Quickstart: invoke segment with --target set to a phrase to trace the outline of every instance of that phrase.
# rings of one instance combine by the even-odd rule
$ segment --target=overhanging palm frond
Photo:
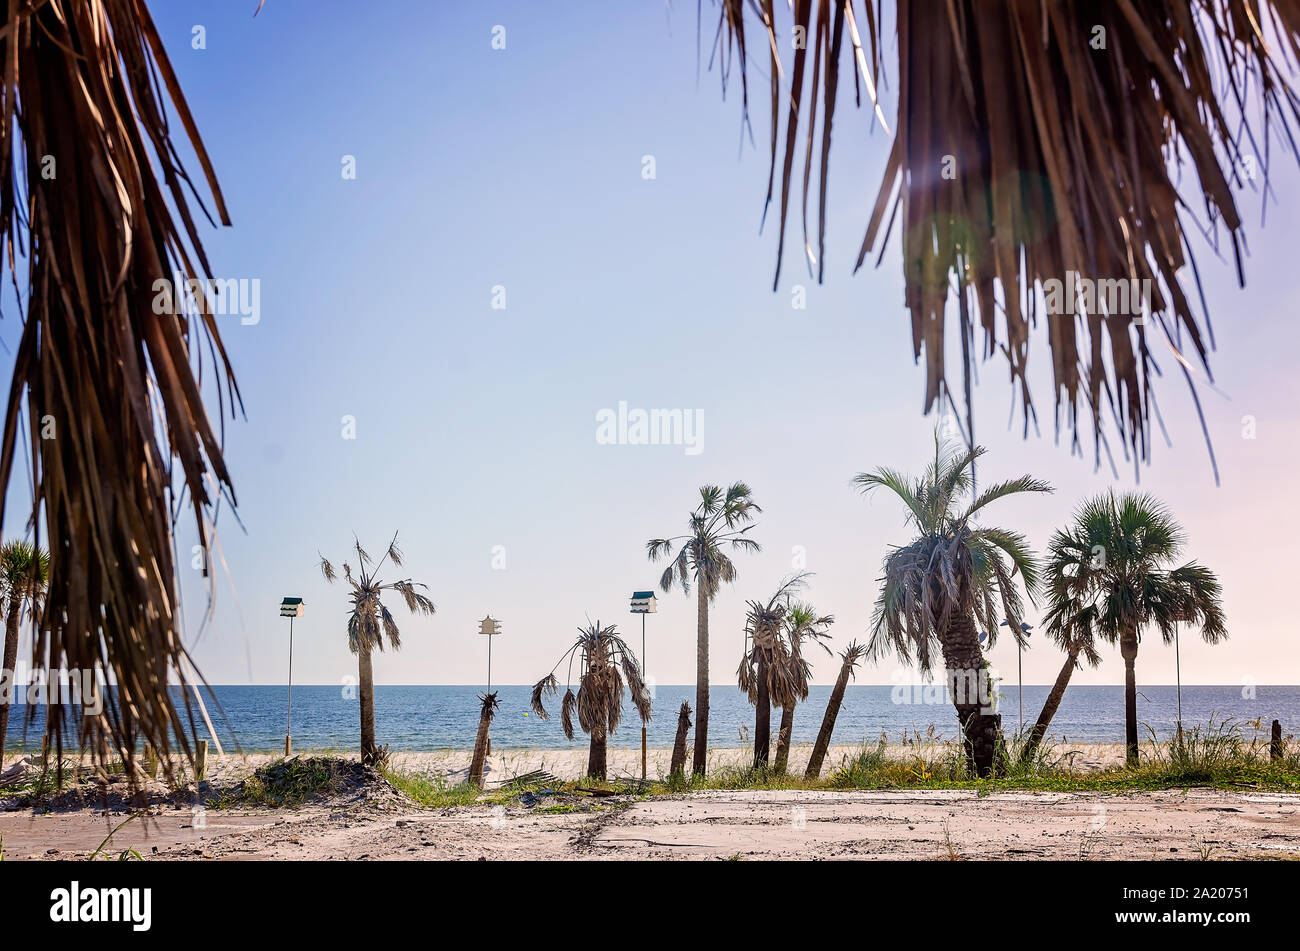
[[[550,719],[549,714],[544,705],[544,695],[554,696],[558,694],[558,682],[553,672],[537,682],[532,689],[530,699],[530,707],[534,715],[544,720]]]
[[[1053,0],[914,2],[895,3],[899,55],[897,127],[857,261],[885,246],[898,223],[914,355],[926,363],[925,411],[953,397],[945,364],[946,336],[955,329],[962,344],[962,389],[970,422],[970,392],[976,358],[1004,354],[1023,407],[1025,431],[1036,416],[1027,375],[1031,335],[1048,282],[1056,281],[1057,297],[1078,300],[1072,275],[1124,285],[1047,315],[1056,409],[1079,446],[1081,417],[1091,421],[1095,458],[1111,455],[1102,416],[1111,415],[1126,456],[1148,460],[1154,377],[1162,350],[1183,375],[1200,416],[1193,373],[1209,372],[1210,321],[1192,310],[1201,285],[1191,247],[1201,229],[1225,227],[1239,278],[1244,283],[1242,217],[1233,191],[1258,176],[1266,196],[1272,133],[1294,154],[1291,124],[1299,113],[1290,79],[1300,48],[1300,7],[1291,0]],[[788,58],[790,26],[777,23],[773,2],[750,4],[759,15],[748,27],[739,0],[720,0],[715,55],[722,65],[724,91],[730,68],[739,68],[747,124],[749,54],[754,43],[769,74],[771,131],[766,213],[781,168],[775,290],[779,285],[800,135],[806,136],[802,179],[803,243],[809,271],[821,282],[825,269],[829,155],[843,67],[864,84],[876,119],[889,131],[875,92],[881,67],[878,21],[870,1],[811,0],[793,3],[793,24],[805,38]],[[817,233],[810,235],[806,208],[815,192]],[[1191,209],[1203,201],[1209,224],[1203,227]],[[1196,172],[1185,183],[1179,176],[1186,163]]]
[[[169,109],[184,131],[222,225],[230,222],[212,166],[146,5],[140,0],[46,0],[37,4],[10,3],[0,42],[5,69],[0,91],[0,261],[25,268],[12,278],[27,296],[0,448],[0,492],[9,487],[24,415],[29,438],[52,421],[55,438],[32,439],[33,525],[48,534],[52,568],[44,624],[52,653],[42,663],[103,672],[119,686],[102,714],[81,719],[81,741],[99,758],[124,750],[130,768],[142,738],[169,760],[177,741],[187,753],[194,720],[177,709],[167,685],[191,677],[180,632],[172,535],[180,509],[188,503],[205,559],[212,541],[215,492],[235,501],[219,432],[209,419],[199,379],[202,350],[210,353],[219,421],[242,405],[207,293],[190,298],[175,281],[208,289],[212,273],[195,224],[192,200],[207,214],[180,160],[168,120]],[[62,746],[63,706],[52,706],[46,729],[56,750]]]

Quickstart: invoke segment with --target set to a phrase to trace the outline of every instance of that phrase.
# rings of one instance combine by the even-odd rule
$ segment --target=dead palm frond
[[[532,687],[530,702],[532,711],[541,719],[550,719],[544,704],[544,696],[554,696],[559,692],[555,670],[568,660],[571,675],[575,660],[581,667],[577,693],[567,686],[561,707],[561,724],[567,739],[574,739],[573,717],[576,712],[579,727],[587,734],[606,736],[615,731],[621,722],[625,684],[631,692],[634,705],[643,723],[651,720],[651,700],[638,661],[633,652],[618,634],[615,625],[604,626],[599,621],[581,628],[573,645],[562,655],[552,670]]]
[[[1079,417],[1090,418],[1095,459],[1111,455],[1102,418],[1112,416],[1126,457],[1148,459],[1160,353],[1186,381],[1204,428],[1193,375],[1210,376],[1208,353],[1215,343],[1208,313],[1195,314],[1193,298],[1206,310],[1191,245],[1202,232],[1218,254],[1221,225],[1240,280],[1244,284],[1242,216],[1233,190],[1251,186],[1267,200],[1271,136],[1296,155],[1292,127],[1299,105],[1290,81],[1300,49],[1300,6],[1293,0],[1004,0],[896,0],[898,124],[890,133],[879,103],[882,21],[870,0],[794,0],[794,35],[807,37],[789,56],[791,29],[777,23],[772,0],[749,4],[759,17],[748,29],[740,0],[721,0],[716,42],[725,91],[731,68],[738,68],[748,123],[748,59],[756,53],[769,77],[771,136],[766,213],[779,177],[776,282],[780,275],[799,153],[803,161],[800,214],[809,273],[824,276],[831,131],[849,69],[855,102],[865,98],[892,141],[855,270],[899,228],[914,357],[926,360],[925,410],[955,401],[944,358],[949,330],[959,333],[968,444],[974,445],[971,393],[976,357],[1004,356],[1023,409],[1025,432],[1036,415],[1028,381],[1031,328],[1044,318],[1051,355],[1058,427],[1063,420],[1079,449]],[[1119,294],[1049,313],[1038,305],[1050,280],[1075,300],[1072,274],[1098,281],[1149,282],[1149,304],[1115,307]],[[810,195],[816,202],[814,234],[807,223]]]
[[[783,708],[796,702],[799,697],[799,664],[791,655],[789,644],[783,635],[792,595],[805,586],[810,573],[802,572],[786,578],[767,602],[748,601],[745,630],[749,647],[742,658],[737,673],[738,685],[746,694],[751,704],[759,703],[760,679],[764,679],[771,705]]]
[[[172,534],[181,509],[188,504],[205,558],[211,545],[216,495],[234,496],[222,451],[223,435],[208,417],[202,387],[202,354],[210,357],[219,421],[242,405],[207,293],[185,296],[176,285],[209,288],[212,271],[198,235],[194,207],[212,220],[180,158],[167,112],[178,121],[222,225],[231,223],[213,169],[144,0],[44,0],[38,3],[10,3],[0,37],[4,76],[0,86],[0,254],[25,309],[0,446],[0,488],[9,488],[20,439],[30,441],[33,494],[30,526],[48,536],[51,564],[48,598],[34,648],[41,664],[100,671],[118,685],[103,714],[82,718],[80,740],[100,759],[120,750],[132,765],[141,738],[169,762],[175,742],[188,754],[195,720],[177,708],[167,684],[189,678],[177,604]],[[46,722],[46,736],[61,750],[64,709],[56,704]]]
[[[385,642],[394,650],[400,649],[400,631],[393,616],[381,599],[384,591],[392,590],[401,596],[410,613],[420,615],[436,614],[436,604],[420,590],[428,586],[408,579],[386,582],[378,579],[377,573],[390,558],[396,565],[401,566],[400,553],[396,547],[397,533],[384,556],[376,565],[358,542],[353,542],[360,566],[356,577],[347,561],[342,563],[342,576],[352,589],[350,596],[352,605],[348,618],[349,649],[355,654],[365,651],[384,651]],[[337,579],[338,573],[331,562],[322,556],[318,562],[323,576],[331,584]]]

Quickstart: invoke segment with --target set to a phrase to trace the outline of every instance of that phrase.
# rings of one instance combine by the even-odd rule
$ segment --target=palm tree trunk
[[[16,697],[17,687],[15,671],[18,647],[21,600],[10,598],[8,606],[3,654],[3,667],[0,671],[0,680],[9,679],[9,689],[6,696],[0,696],[0,769],[3,765],[5,744],[12,700]]]
[[[675,739],[670,764],[670,777],[679,776],[684,772],[686,757],[686,738],[691,725],[690,718],[691,710],[688,702],[683,701],[680,709]]]
[[[1061,702],[1073,672],[1076,668],[1079,650],[1075,649],[1068,652],[1066,660],[1046,700],[1037,720],[1028,735],[1018,760],[1023,764],[1031,762]]]
[[[787,708],[783,708],[780,724],[774,769],[779,774],[785,773],[788,765],[788,758],[792,735],[794,711],[795,706],[792,702]]]
[[[378,760],[378,748],[375,740],[374,689],[371,655],[369,649],[363,647],[358,654],[361,745],[362,762],[366,765],[372,765]]]
[[[771,709],[770,695],[767,682],[767,664],[760,654],[757,666],[757,695],[755,707],[754,754],[754,768],[757,769],[768,764],[770,751],[770,731]]]
[[[853,665],[846,657],[844,661],[830,696],[820,729],[805,773],[805,779],[816,779],[820,774],[822,766],[852,670]]]
[[[1139,759],[1138,728],[1137,720],[1135,664],[1138,648],[1137,631],[1133,630],[1122,635],[1120,639],[1121,654],[1125,665],[1125,703],[1126,763],[1130,766],[1137,766]]]
[[[607,739],[605,733],[600,730],[593,730],[590,737],[589,759],[586,773],[588,777],[604,781],[607,773]]]
[[[981,778],[990,776],[1004,764],[998,762],[1004,752],[1001,729],[1001,715],[992,712],[992,693],[973,615],[959,613],[954,615],[940,637],[947,673],[947,681],[961,727],[968,768]]]
[[[497,704],[497,693],[491,693],[483,696],[481,713],[469,775],[469,784],[482,788],[483,775],[487,758],[490,754],[490,726]]]
[[[708,600],[702,585],[697,585],[697,673],[695,738],[693,758],[693,774],[703,776],[706,771],[709,709],[709,649]]]

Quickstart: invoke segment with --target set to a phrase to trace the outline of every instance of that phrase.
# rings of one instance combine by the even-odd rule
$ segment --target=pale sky
[[[771,292],[776,223],[758,234],[767,171],[765,106],[754,107],[754,147],[741,140],[738,101],[723,102],[706,57],[696,86],[695,10],[649,2],[573,6],[573,17],[539,3],[384,3],[382,16],[358,17],[348,4],[274,0],[253,20],[252,4],[173,0],[154,11],[225,191],[235,225],[207,240],[218,276],[261,279],[260,323],[223,322],[249,417],[226,427],[243,529],[222,513],[223,570],[214,619],[198,638],[202,588],[193,574],[185,587],[193,652],[210,683],[282,683],[288,627],[277,615],[282,596],[303,596],[308,614],[296,627],[295,683],[337,683],[357,670],[345,643],[346,588],[326,585],[316,568],[318,552],[342,561],[355,532],[374,553],[399,529],[409,575],[428,584],[437,616],[412,619],[394,598],[405,647],[374,662],[379,683],[482,683],[487,652],[476,622],[489,612],[502,620],[492,680],[524,684],[545,675],[585,618],[613,621],[640,643],[627,596],[659,578],[643,553],[648,537],[681,533],[701,483],[747,480],[764,512],[753,532],[764,552],[738,556],[739,583],[722,591],[711,614],[713,683],[732,683],[741,648],[745,599],[766,598],[805,550],[815,606],[836,616],[835,647],[865,636],[885,547],[909,540],[900,502],[855,495],[854,474],[883,464],[914,472],[924,465],[935,419],[920,416],[924,372],[912,364],[896,236],[880,268],[850,274],[889,143],[849,102],[837,117],[825,285],[809,280],[792,223],[780,290]],[[1297,171],[1275,147],[1274,204],[1261,231],[1258,195],[1244,199],[1251,252],[1247,289],[1237,290],[1232,265],[1200,250],[1216,338],[1216,389],[1200,389],[1223,481],[1216,489],[1191,402],[1167,354],[1158,398],[1174,446],[1158,445],[1140,484],[1167,501],[1188,531],[1190,555],[1221,575],[1231,638],[1217,648],[1183,640],[1184,683],[1300,683],[1290,609],[1300,517],[1289,500],[1300,449],[1300,417],[1294,407],[1300,336],[1296,329]],[[988,509],[988,522],[1024,531],[1039,550],[1085,494],[1133,486],[1133,468],[1122,464],[1119,482],[1053,441],[1049,356],[1041,327],[1030,355],[1042,433],[1021,441],[1002,361],[981,366],[976,435],[990,450],[981,479],[1030,472],[1053,483],[1054,496],[1008,500]],[[603,445],[596,438],[598,412],[628,406],[702,412],[700,452],[677,446]],[[674,591],[649,620],[649,674],[660,683],[694,682],[695,602]],[[1172,683],[1175,655],[1152,635],[1137,660],[1140,683]],[[1026,683],[1051,683],[1064,658],[1041,641],[1025,654]],[[1109,648],[1101,669],[1077,673],[1076,683],[1122,683],[1119,653]],[[10,306],[0,327],[9,368],[18,327]],[[991,659],[1014,680],[1015,644],[1007,638]],[[893,663],[860,670],[858,683],[890,683]],[[831,681],[838,661],[817,656],[816,682]],[[807,286],[807,309],[791,308],[793,285]],[[506,50],[491,49],[493,26],[506,27]],[[206,49],[191,48],[193,25],[206,27]],[[1243,416],[1255,417],[1256,439],[1242,439]],[[655,179],[643,179],[643,156],[654,156]],[[505,287],[505,310],[491,307],[496,286]],[[355,181],[340,174],[347,156],[355,157]]]

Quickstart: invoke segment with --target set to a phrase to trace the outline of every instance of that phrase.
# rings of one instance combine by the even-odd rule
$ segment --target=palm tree
[[[481,702],[481,713],[468,778],[470,784],[481,788],[485,764],[491,748],[490,739],[490,725],[499,704],[497,692],[488,692],[478,696]]]
[[[392,650],[400,649],[400,632],[393,616],[381,599],[386,590],[399,594],[412,614],[432,615],[437,611],[432,600],[420,592],[428,586],[408,579],[391,582],[383,582],[376,576],[386,561],[391,560],[394,566],[402,567],[402,554],[398,548],[396,533],[382,558],[376,564],[357,541],[353,541],[358,563],[356,576],[348,562],[342,562],[343,578],[351,587],[352,606],[348,618],[348,641],[350,650],[358,656],[361,753],[363,765],[381,766],[386,759],[387,746],[379,748],[375,741],[374,688],[371,654],[376,650],[383,651],[385,639]],[[319,564],[326,580],[332,584],[337,578],[335,567],[322,556]]]
[[[798,688],[798,677],[783,635],[783,627],[792,593],[806,585],[807,573],[800,573],[786,579],[766,602],[749,601],[745,631],[748,648],[742,657],[737,673],[738,685],[755,709],[754,750],[754,769],[764,767],[769,763],[771,706],[792,707]]]
[[[1166,643],[1174,641],[1176,623],[1197,624],[1205,641],[1212,644],[1227,637],[1219,580],[1211,571],[1193,562],[1170,568],[1185,546],[1185,533],[1163,504],[1147,494],[1110,492],[1083,503],[1070,527],[1053,537],[1052,571],[1061,575],[1063,624],[1096,632],[1109,642],[1118,643],[1125,666],[1125,705],[1127,762],[1133,766],[1139,760],[1135,664],[1143,628],[1154,625]]]
[[[1091,548],[1081,547],[1070,533],[1059,530],[1052,536],[1045,572],[1048,611],[1045,620],[1045,628],[1048,635],[1066,654],[1066,659],[1035,723],[1027,735],[1020,753],[1020,761],[1025,764],[1032,761],[1062,700],[1074,670],[1084,661],[1095,668],[1101,660],[1096,645],[1097,604],[1088,600],[1087,565],[1095,558]]]
[[[131,765],[140,737],[155,751],[191,750],[191,718],[177,706],[167,684],[192,680],[177,610],[173,535],[188,509],[205,556],[212,546],[216,500],[236,501],[223,455],[224,415],[243,412],[240,396],[211,306],[173,294],[176,312],[158,313],[159,284],[171,288],[176,275],[205,287],[212,274],[197,222],[210,216],[201,189],[204,182],[216,219],[231,224],[217,177],[144,0],[49,0],[8,4],[0,37],[6,67],[0,87],[0,265],[18,265],[13,281],[24,288],[24,312],[0,446],[0,523],[21,444],[31,446],[32,509],[27,519],[47,533],[50,563],[46,618],[53,661],[83,670],[102,669],[117,683],[112,708],[82,719],[82,740],[102,760],[124,751]],[[46,736],[61,747],[61,706],[46,721]],[[182,154],[197,159],[198,179],[183,168]],[[208,414],[203,383],[216,399],[215,422]]]
[[[815,780],[819,777],[850,677],[854,675],[854,669],[866,653],[867,647],[854,641],[850,643],[841,655],[842,664],[836,681],[832,689],[820,728],[805,773],[805,779]]]
[[[1022,640],[1020,597],[1014,576],[1017,572],[1028,596],[1034,598],[1039,568],[1022,534],[974,524],[975,516],[993,501],[1019,493],[1052,491],[1045,482],[1026,475],[990,486],[963,505],[959,498],[973,492],[971,468],[985,450],[955,451],[946,447],[936,430],[934,459],[922,476],[914,480],[884,467],[855,477],[854,482],[865,494],[883,488],[893,492],[907,507],[907,520],[919,534],[910,543],[892,550],[884,559],[884,576],[875,611],[867,655],[874,660],[892,650],[905,664],[915,659],[924,674],[932,670],[936,645],[942,653],[948,683],[961,727],[968,766],[981,776],[991,775],[1001,742],[1001,716],[994,713],[991,699],[995,694],[977,632],[980,626],[988,633],[988,647],[995,645],[999,621],[1005,619],[1014,636]]]
[[[706,769],[709,710],[709,640],[708,619],[709,605],[724,582],[733,582],[738,573],[728,551],[761,551],[760,545],[748,537],[754,516],[762,510],[753,500],[749,485],[736,481],[724,491],[719,486],[707,485],[700,488],[700,503],[689,516],[689,533],[671,538],[651,539],[646,546],[651,562],[672,555],[672,560],[661,577],[660,588],[667,594],[676,583],[688,595],[692,583],[696,585],[697,608],[697,646],[696,723],[692,773],[703,776]]]
[[[4,597],[5,613],[5,636],[3,652],[3,666],[0,670],[0,679],[9,678],[10,690],[0,691],[0,767],[2,767],[13,691],[17,689],[15,674],[21,617],[25,608],[30,618],[39,618],[49,576],[49,553],[25,541],[12,541],[0,546],[0,597]]]
[[[1242,281],[1242,219],[1232,186],[1244,187],[1242,170],[1267,170],[1271,131],[1290,149],[1290,121],[1300,110],[1291,79],[1293,40],[1300,31],[1300,7],[1286,0],[1131,0],[1120,3],[896,3],[893,18],[898,38],[898,110],[892,130],[878,99],[886,25],[879,4],[795,2],[792,21],[806,39],[790,54],[791,22],[780,22],[774,4],[720,1],[714,53],[726,91],[731,66],[739,67],[743,122],[748,123],[750,59],[759,60],[770,96],[770,163],[764,214],[771,208],[779,176],[776,288],[779,282],[791,201],[802,179],[802,255],[820,283],[825,269],[829,155],[836,109],[845,99],[866,104],[886,131],[889,155],[854,270],[899,227],[913,357],[925,356],[925,410],[954,399],[944,358],[954,332],[960,339],[968,437],[973,446],[971,391],[977,353],[1004,354],[1028,424],[1034,413],[1027,371],[1038,290],[1080,274],[1096,280],[1150,281],[1149,320],[1130,322],[1144,306],[1089,305],[1087,319],[1049,319],[1055,405],[1078,446],[1082,419],[1091,418],[1096,456],[1109,451],[1101,424],[1107,404],[1115,411],[1117,429],[1138,460],[1148,456],[1158,346],[1186,339],[1195,355],[1174,354],[1192,388],[1191,359],[1208,368],[1209,326],[1192,310],[1198,295],[1187,274],[1201,224],[1181,212],[1203,200],[1209,220],[1226,225]],[[1171,150],[1190,157],[1195,176],[1167,160]],[[858,178],[868,156],[859,151],[849,176]],[[1260,89],[1258,112],[1243,89]],[[809,194],[818,210],[810,233]]]
[[[811,668],[804,659],[802,650],[804,642],[810,641],[819,645],[830,655],[830,649],[824,642],[829,636],[829,627],[835,622],[832,615],[819,616],[813,606],[806,602],[799,602],[790,605],[785,615],[785,640],[794,688],[792,702],[782,708],[775,767],[776,772],[784,773],[787,767],[789,751],[792,739],[794,712],[797,703],[805,701],[808,697]]]
[[[561,727],[567,739],[574,739],[573,712],[577,711],[579,727],[590,736],[589,757],[586,776],[604,781],[607,777],[607,740],[621,722],[625,678],[639,716],[643,724],[651,720],[651,699],[635,654],[617,633],[615,625],[604,626],[598,621],[580,629],[575,642],[559,659],[550,673],[532,686],[531,709],[541,719],[550,719],[544,704],[544,695],[556,696],[559,685],[554,672],[567,659],[569,663],[565,693],[561,705]],[[570,686],[575,659],[580,662],[579,688],[576,696]]]

